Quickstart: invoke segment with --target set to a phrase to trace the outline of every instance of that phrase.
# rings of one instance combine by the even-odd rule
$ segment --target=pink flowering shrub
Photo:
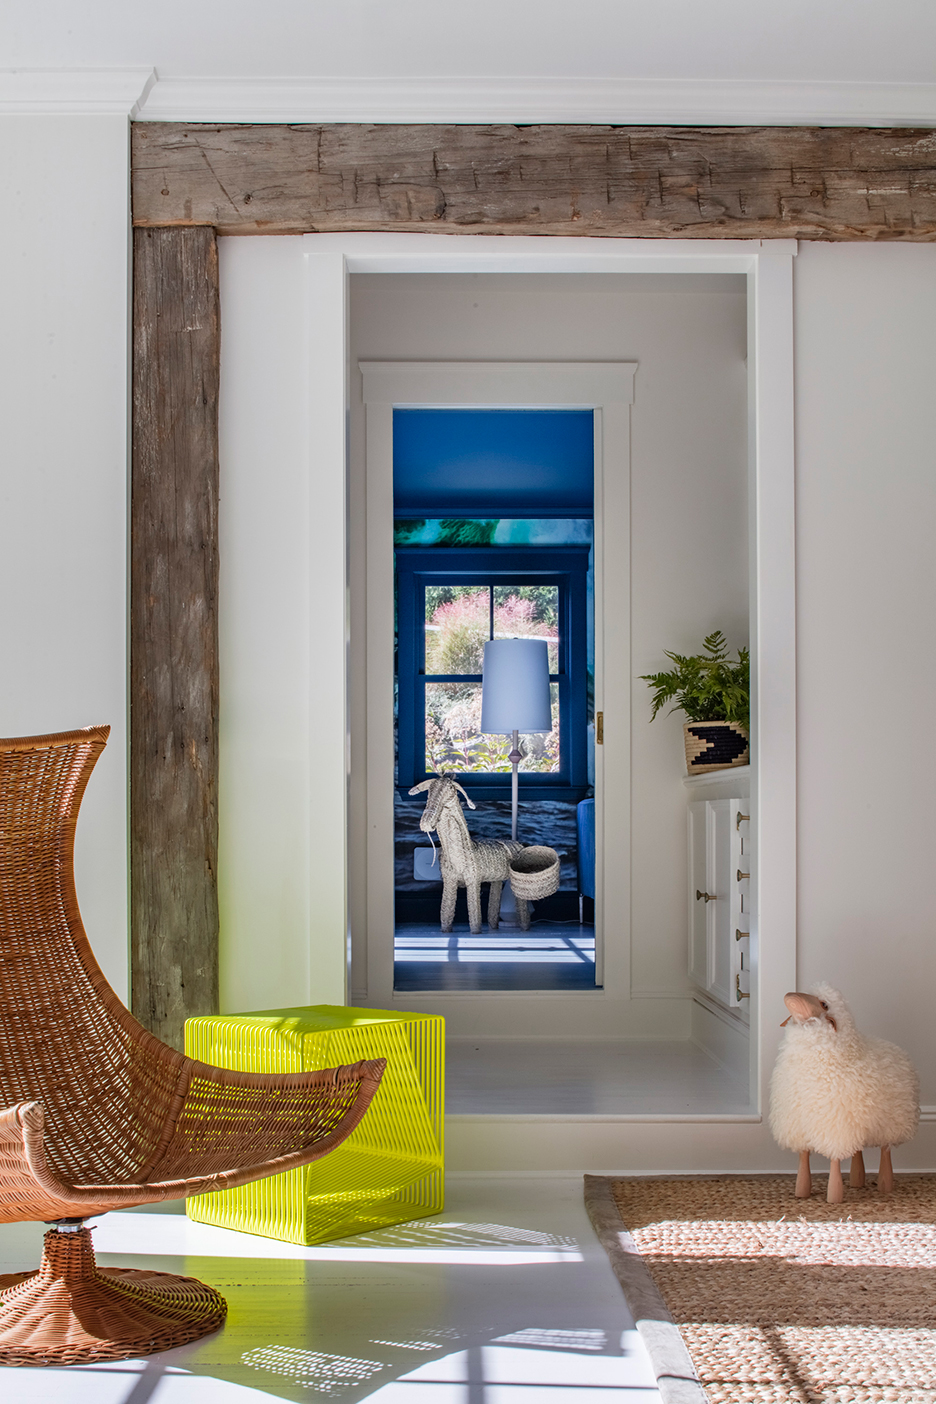
[[[467,682],[426,683],[426,769],[432,771],[509,772],[510,737],[480,734],[481,683]],[[437,606],[426,626],[426,670],[428,674],[478,674],[482,671],[484,643],[490,638],[490,599],[487,587],[467,590]],[[494,637],[556,637],[556,627],[541,617],[541,602],[535,597],[512,594],[494,603]],[[556,772],[559,768],[559,732],[558,699],[554,688],[552,733],[524,736],[520,749],[524,751],[523,771]],[[550,646],[551,668],[556,667],[556,644]]]

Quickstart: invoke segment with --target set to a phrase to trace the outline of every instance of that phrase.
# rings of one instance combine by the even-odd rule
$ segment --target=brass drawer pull
[[[697,889],[696,894],[696,900],[700,900],[704,899],[706,903],[717,900],[717,897]]]
[[[738,812],[736,819],[736,830],[740,830],[740,823],[750,820],[750,815]]]
[[[749,938],[750,934],[751,933],[742,931],[740,929],[736,929],[735,936],[736,941]]]
[[[750,873],[746,873],[738,869],[737,872],[737,881],[740,882],[746,880],[750,878]]]
[[[736,991],[737,1001],[740,1002],[741,1000],[750,998],[750,992],[743,992],[740,987],[740,972],[736,976]]]

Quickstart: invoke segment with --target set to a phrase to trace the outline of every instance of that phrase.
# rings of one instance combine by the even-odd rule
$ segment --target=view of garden
[[[548,642],[550,674],[556,676],[559,654],[559,591],[556,585],[440,585],[425,588],[426,771],[498,772],[510,770],[511,737],[480,733],[483,653],[485,642],[493,638],[540,637]],[[560,765],[559,708],[558,685],[552,682],[552,732],[522,735],[520,749],[525,755],[518,769],[528,772],[558,772]]]

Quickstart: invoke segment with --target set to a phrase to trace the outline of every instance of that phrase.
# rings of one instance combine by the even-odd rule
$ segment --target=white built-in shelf
[[[749,765],[724,768],[718,771],[711,771],[695,775],[683,777],[683,783],[687,788],[692,789],[715,785],[727,787],[736,785],[740,781],[749,781],[751,768]]]

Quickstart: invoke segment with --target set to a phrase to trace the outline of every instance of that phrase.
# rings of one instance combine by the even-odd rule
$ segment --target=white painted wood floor
[[[199,1277],[217,1287],[230,1303],[227,1325],[210,1339],[149,1359],[68,1369],[0,1369],[0,1398],[11,1404],[250,1404],[276,1400],[387,1404],[659,1404],[652,1370],[616,1280],[584,1214],[581,1180],[465,1180],[450,1182],[445,1212],[421,1222],[307,1249],[188,1222],[179,1203],[101,1216],[93,1238],[101,1265],[146,1266]],[[22,1271],[39,1264],[42,1225],[0,1225],[0,1272]]]
[[[744,1114],[750,1112],[748,1084],[720,1065],[711,1055],[692,1042],[639,1040],[475,1039],[451,1036],[447,1041],[446,1104],[447,1115],[691,1115]]]

